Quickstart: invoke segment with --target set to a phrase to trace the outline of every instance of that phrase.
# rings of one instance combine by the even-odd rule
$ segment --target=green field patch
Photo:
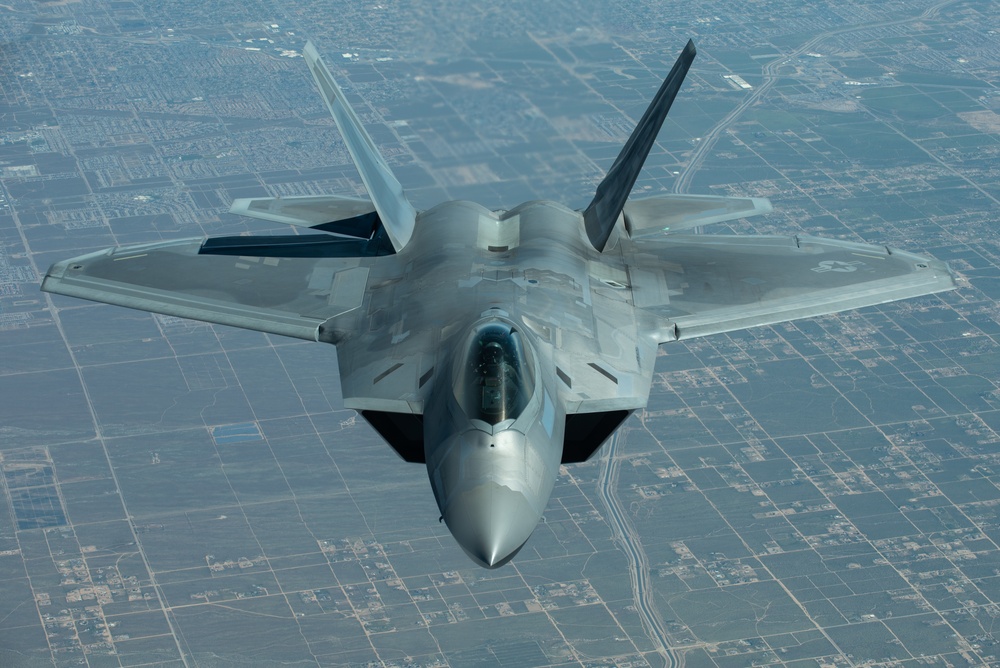
[[[899,659],[909,658],[909,653],[897,644],[892,642],[895,638],[882,623],[875,622],[829,628],[828,633],[832,640],[840,647],[849,647],[856,663],[872,661],[880,662]]]
[[[804,120],[797,114],[786,110],[776,109],[766,109],[754,108],[746,113],[746,120],[758,123],[764,128],[773,132],[779,132],[788,130],[801,131],[809,128],[810,124]]]
[[[865,88],[860,91],[861,99],[868,108],[876,112],[890,113],[906,121],[912,122],[930,119],[946,114],[948,110],[943,107],[932,98],[913,86],[894,86],[886,88]]]
[[[965,77],[959,77],[952,74],[920,71],[904,71],[896,74],[895,78],[902,83],[918,85],[941,86],[980,89],[984,89],[990,87],[987,82]]]
[[[851,61],[850,63],[842,65],[837,65],[837,69],[848,79],[859,80],[878,77],[884,75],[884,70],[875,64],[867,61]]]
[[[949,90],[937,90],[928,92],[928,95],[953,112],[982,111],[982,104],[978,101],[969,95],[979,95],[978,91],[972,90]]]
[[[950,627],[942,623],[941,617],[934,613],[926,613],[907,617],[888,619],[884,622],[902,643],[904,647],[915,656],[944,654],[959,650],[958,643]]]
[[[665,618],[675,618],[688,625],[699,639],[706,642],[718,642],[806,630],[813,625],[777,582],[767,581],[680,594],[666,597],[665,602],[659,596],[654,599],[660,608],[660,615]]]
[[[865,122],[843,123],[843,117],[839,117],[840,124],[818,125],[815,129],[829,145],[838,150],[849,158],[872,166],[885,165],[899,166],[908,163],[921,163],[927,160],[926,154],[905,137],[877,122]]]
[[[971,134],[966,134],[959,136],[929,139],[922,142],[920,144],[929,150],[968,149],[980,149],[986,145],[996,143],[998,139],[988,134],[974,132]],[[940,186],[940,180],[935,184]]]

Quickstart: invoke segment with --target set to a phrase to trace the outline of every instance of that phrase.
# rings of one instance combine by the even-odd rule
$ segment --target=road
[[[781,56],[769,62],[762,68],[763,82],[750,93],[727,116],[702,138],[693,152],[690,160],[676,180],[672,189],[674,193],[686,193],[695,175],[721,135],[748,109],[764,96],[779,79],[777,72],[779,68],[789,60],[815,49],[820,43],[832,37],[853,32],[925,20],[934,18],[940,10],[949,5],[954,4],[959,0],[945,0],[930,7],[919,15],[902,19],[869,24],[856,24],[824,32],[803,44],[792,52]]]
[[[636,607],[650,637],[657,646],[657,650],[666,660],[666,666],[673,668],[677,665],[676,657],[670,648],[662,620],[652,602],[653,590],[649,582],[650,574],[648,560],[639,538],[634,529],[628,521],[617,494],[619,469],[622,460],[617,453],[620,444],[622,431],[617,431],[605,446],[606,458],[598,479],[598,488],[601,499],[608,512],[608,517],[615,539],[622,547],[629,559],[629,576]]]

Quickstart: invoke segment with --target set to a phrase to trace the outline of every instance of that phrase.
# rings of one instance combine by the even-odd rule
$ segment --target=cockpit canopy
[[[500,322],[492,322],[476,328],[470,337],[464,363],[455,377],[455,395],[460,405],[470,419],[477,419],[492,425],[518,417],[532,396],[534,388],[534,367],[528,351],[519,332],[511,325]]]

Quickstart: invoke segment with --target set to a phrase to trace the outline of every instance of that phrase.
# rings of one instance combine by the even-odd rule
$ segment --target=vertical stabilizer
[[[652,147],[674,99],[696,54],[694,43],[690,39],[614,163],[598,187],[594,198],[584,213],[585,228],[592,244],[599,251],[603,251],[646,158]]]
[[[401,186],[386,163],[319,55],[313,44],[309,41],[304,48],[304,57],[344,140],[365,186],[393,246],[397,252],[403,248],[411,237],[415,222],[416,211],[405,197]]]

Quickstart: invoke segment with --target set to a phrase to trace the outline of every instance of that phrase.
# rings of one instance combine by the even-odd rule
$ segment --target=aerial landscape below
[[[993,624],[1000,611],[1000,416],[998,179],[1000,25],[990,2],[798,3],[513,3],[501,6],[411,2],[380,5],[238,2],[146,7],[130,2],[14,2],[0,6],[0,582],[0,665],[510,665],[750,666],[992,665],[997,655]],[[462,538],[476,520],[449,514],[439,483],[386,447],[408,424],[386,416],[421,411],[418,392],[438,371],[465,388],[485,368],[506,370],[524,396],[456,393],[436,411],[463,411],[504,449],[522,414],[551,439],[564,411],[633,413],[591,459],[586,442],[549,468],[558,474],[527,529],[487,554]],[[419,280],[405,319],[365,303],[364,323],[346,320],[370,274],[388,266],[418,277],[430,225],[448,226],[448,211],[472,220],[486,261],[466,289],[489,296],[508,283],[525,292],[524,308],[489,310],[455,349],[467,366],[349,347],[351,333],[384,331],[392,346],[426,345],[424,322],[441,322],[423,291],[446,293],[440,282]],[[257,281],[284,266],[310,266],[307,283],[318,301],[259,333],[184,319],[179,309],[150,314],[37,291],[45,271],[67,285],[140,267],[147,281],[179,239],[229,272],[216,288],[201,288],[196,263],[177,273],[199,299],[260,293]],[[592,307],[599,358],[559,357],[562,323],[529,316],[555,275],[538,265],[510,271],[502,257],[531,257],[541,239],[568,245],[585,209],[586,241],[625,264],[583,261],[588,292],[561,317],[572,323]],[[834,310],[798,310],[764,320],[721,309],[715,263],[727,266],[725,289],[759,300],[769,279],[800,276],[799,289],[846,285],[870,272],[910,273],[923,284],[898,295],[887,282],[848,308],[957,287],[951,291],[811,319],[780,321]],[[699,54],[636,182],[616,233],[599,222],[620,151],[688,38]],[[369,242],[344,225],[298,236],[296,205],[332,196],[375,235]],[[315,87],[332,101],[337,81],[361,131],[345,143]],[[666,203],[715,212],[686,229],[654,230]],[[771,276],[740,264],[737,240],[753,238],[753,253],[774,256]],[[302,238],[323,245],[324,259],[284,259]],[[370,299],[390,305],[405,293],[388,274]],[[628,327],[651,341],[620,352]],[[372,144],[385,159],[358,163],[357,148]],[[419,462],[411,440],[396,438],[398,455]],[[415,392],[389,396],[407,378]]]

